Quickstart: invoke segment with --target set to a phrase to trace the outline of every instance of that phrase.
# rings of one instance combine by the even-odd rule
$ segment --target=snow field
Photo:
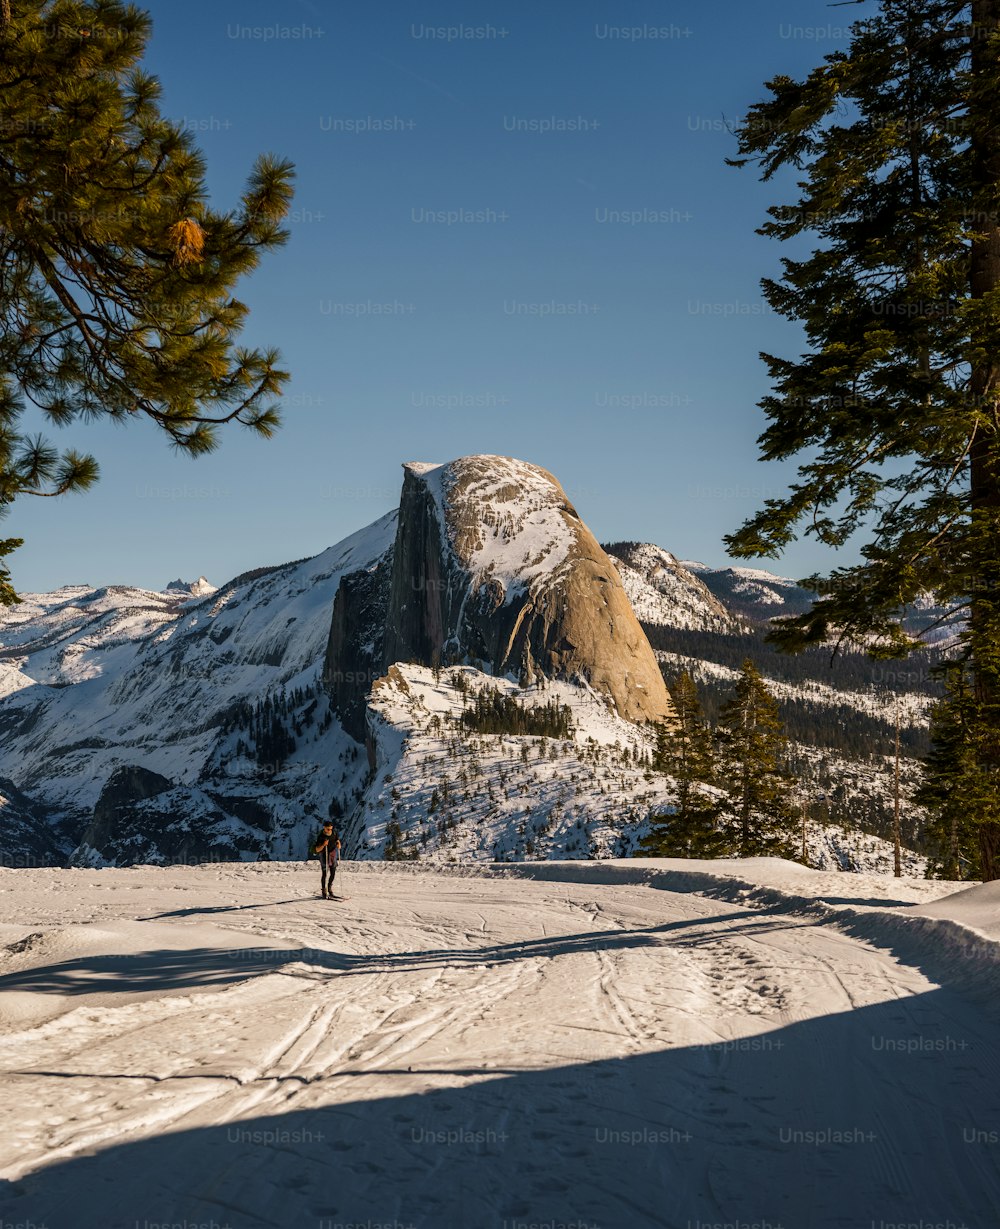
[[[317,900],[314,868],[275,863],[111,870],[0,871],[0,988],[18,1002],[0,1021],[0,1067],[9,1096],[0,1156],[4,1219],[62,1229],[133,1229],[144,1222],[260,1226],[395,1224],[432,1229],[553,1222],[623,1229],[741,1222],[810,1229],[915,1222],[995,1226],[1000,1208],[1000,1149],[994,1145],[1000,1028],[994,1014],[952,984],[958,941],[940,962],[934,953],[946,926],[974,931],[993,905],[993,884],[948,896],[948,884],[809,871],[768,858],[739,864],[636,861],[527,864],[475,870],[347,863],[338,879],[346,901]],[[904,960],[878,943],[884,914],[918,934]],[[870,938],[844,932],[861,918],[875,919]],[[977,931],[995,962],[1000,934]]]

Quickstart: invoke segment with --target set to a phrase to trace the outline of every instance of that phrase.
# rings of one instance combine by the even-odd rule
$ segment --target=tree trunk
[[[894,780],[894,822],[893,826],[894,842],[894,877],[902,877],[901,862],[900,800],[900,721],[899,700],[897,696],[895,718],[895,757]]]
[[[980,420],[970,457],[972,540],[969,583],[972,600],[970,620],[978,727],[976,752],[980,767],[990,784],[1000,781],[1000,360],[994,347],[986,346],[987,356],[972,363],[970,390]],[[995,120],[1000,111],[1000,61],[996,41],[1000,35],[1000,0],[973,0],[971,39],[972,92],[969,107],[974,179],[972,224],[977,234],[971,245],[970,290],[974,301],[995,293],[1000,286],[1000,133]],[[983,879],[1000,879],[1000,814],[979,815]]]
[[[957,880],[961,877],[960,872],[958,825],[957,815],[952,810],[948,856],[944,869],[943,877],[947,880]]]

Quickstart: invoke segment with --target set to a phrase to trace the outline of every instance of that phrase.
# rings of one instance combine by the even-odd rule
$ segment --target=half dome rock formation
[[[506,457],[475,455],[441,465],[406,463],[396,538],[392,550],[363,576],[345,577],[336,598],[325,677],[348,728],[359,728],[361,694],[396,661],[433,666],[449,662],[481,662],[496,674],[514,675],[524,684],[548,677],[585,682],[612,705],[618,715],[632,721],[669,720],[674,712],[656,660],[633,611],[616,568],[579,517],[556,478],[540,467]]]

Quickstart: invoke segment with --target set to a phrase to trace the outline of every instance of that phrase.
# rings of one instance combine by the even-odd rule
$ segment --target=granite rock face
[[[344,727],[359,743],[365,740],[365,717],[367,696],[375,679],[382,675],[389,581],[391,577],[392,549],[368,568],[349,574],[341,580],[334,601],[330,633],[323,669],[323,681]]]
[[[190,864],[256,858],[265,853],[269,818],[264,811],[245,800],[225,800],[196,787],[182,786],[157,773],[135,764],[119,767],[107,781],[94,809],[93,818],[71,860],[72,865]]]
[[[587,682],[621,717],[634,721],[670,720],[674,711],[655,658],[630,604],[616,568],[583,522],[556,479],[542,468],[504,456],[468,456],[445,465],[405,464],[396,540],[390,553],[367,579],[345,578],[338,594],[326,667],[326,676],[342,678],[357,668],[359,647],[366,647],[372,673],[385,673],[394,662],[412,662],[429,666],[464,661],[483,664],[496,674],[512,674],[525,684],[547,677]],[[345,724],[360,715],[358,688],[335,695]]]
[[[24,868],[65,865],[66,852],[60,848],[49,809],[26,795],[9,780],[0,776],[0,867]]]
[[[140,766],[128,765],[116,770],[107,781],[95,806],[93,820],[83,836],[83,843],[100,852],[104,852],[117,838],[123,825],[124,814],[135,804],[156,796],[170,789],[173,783],[170,779]]]

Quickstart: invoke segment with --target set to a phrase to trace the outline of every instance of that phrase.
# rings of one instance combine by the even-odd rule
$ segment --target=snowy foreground
[[[346,900],[317,900],[315,867],[282,863],[106,870],[0,870],[0,1065],[5,1091],[5,1129],[0,1139],[0,1220],[47,1229],[311,1227],[322,1229],[712,1228],[887,1229],[899,1225],[996,1229],[1000,1211],[1000,884],[952,893],[952,884],[810,871],[778,860],[704,863],[632,861],[522,864],[470,874],[381,864],[349,865],[339,878]]]

